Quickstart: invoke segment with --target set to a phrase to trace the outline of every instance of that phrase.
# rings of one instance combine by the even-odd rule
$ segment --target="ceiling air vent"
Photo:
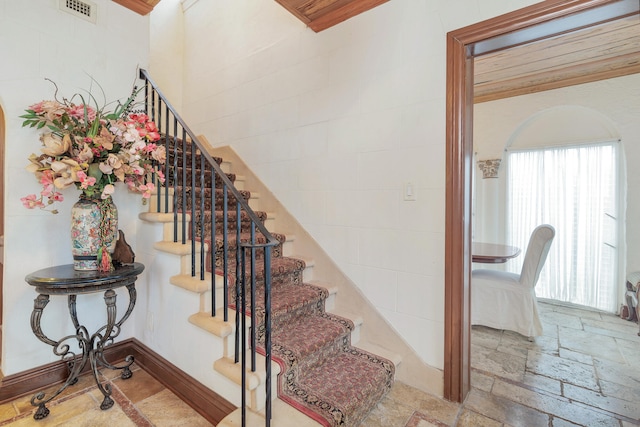
[[[63,10],[77,17],[84,19],[93,23],[96,23],[97,8],[96,4],[90,1],[86,0],[59,0],[59,9]]]

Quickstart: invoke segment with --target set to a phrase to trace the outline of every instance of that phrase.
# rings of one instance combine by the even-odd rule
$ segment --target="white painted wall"
[[[58,84],[61,94],[70,95],[89,87],[91,75],[103,87],[108,101],[127,98],[136,77],[136,66],[146,66],[149,49],[149,20],[109,0],[93,0],[98,6],[97,24],[90,23],[58,9],[58,0],[0,1],[0,104],[6,119],[5,209],[4,304],[2,359],[2,372],[7,375],[57,360],[50,348],[36,339],[31,331],[29,320],[36,292],[24,280],[26,275],[38,269],[72,262],[69,232],[71,207],[80,193],[72,188],[64,192],[66,200],[60,204],[58,216],[42,211],[25,209],[19,199],[26,194],[39,192],[40,187],[33,175],[25,171],[29,154],[39,151],[38,131],[22,128],[20,116],[27,107],[43,99],[53,99],[53,86],[43,78],[50,78]],[[43,315],[43,330],[54,340],[74,330],[68,316],[65,298],[53,296]],[[137,196],[129,194],[120,186],[114,199],[119,209],[120,225],[134,247],[138,211],[142,210]],[[102,294],[78,297],[80,320],[92,327],[106,319]],[[135,316],[125,324],[121,337],[130,337],[136,321]],[[119,294],[119,310],[126,308],[127,297]],[[144,286],[139,286],[141,296],[144,301]]]
[[[163,0],[155,6],[150,15],[150,32],[153,36],[150,39],[149,72],[153,71],[152,78],[157,85],[163,89],[163,94],[170,100],[172,105],[178,112],[182,112],[182,91],[183,69],[184,19],[182,9],[182,0]]]
[[[420,0],[393,0],[317,35],[274,1],[261,0],[207,1],[185,1],[184,116],[191,127],[215,145],[231,145],[409,343],[428,364],[442,369],[444,348],[445,115],[446,32],[529,5],[534,1]],[[403,201],[403,186],[411,181],[418,197],[416,201]]]
[[[640,159],[640,73],[608,80],[474,105],[474,149],[478,160],[503,158],[503,149],[514,140],[530,145],[535,138],[549,145],[561,142],[597,141],[619,136],[622,150],[621,191],[623,210],[619,253],[621,257],[619,270],[621,294],[624,286],[624,278],[628,272],[640,270],[640,225],[637,220],[640,215],[640,176],[637,165]],[[506,166],[502,165],[498,180],[486,180],[476,177],[476,216],[477,234],[483,240],[501,242],[501,225],[504,220],[504,199]],[[546,112],[552,113],[545,116],[545,123],[532,133],[527,124]],[[489,205],[484,204],[482,200],[499,200]],[[480,172],[476,165],[474,172]]]

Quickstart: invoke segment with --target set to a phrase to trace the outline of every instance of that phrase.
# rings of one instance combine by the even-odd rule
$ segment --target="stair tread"
[[[314,303],[318,304],[325,300],[328,295],[326,289],[303,283],[300,285],[295,285],[279,286],[272,289],[272,296],[271,307],[274,317],[278,312],[292,310],[305,304]]]
[[[315,394],[337,405],[343,404],[348,406],[353,402],[360,401],[354,397],[361,397],[373,392],[379,387],[379,383],[388,381],[388,376],[384,370],[374,369],[378,364],[388,366],[391,362],[351,346],[349,350],[325,358],[322,364],[301,371],[298,380],[300,388],[313,388]],[[326,381],[327,376],[335,375],[345,387],[336,388],[334,383]],[[351,387],[347,385],[357,383],[358,387]]]
[[[354,325],[345,319],[339,319],[332,316],[322,315],[315,315],[296,320],[288,323],[286,328],[277,328],[273,332],[272,339],[280,348],[285,349],[287,355],[294,353],[297,358],[301,359],[333,343],[337,340],[341,341],[344,337],[348,336]],[[274,353],[276,356],[279,352],[274,349]]]
[[[382,347],[376,344],[371,343],[367,342],[361,342],[356,346],[359,348],[370,353],[378,355],[392,361],[395,366],[401,365],[402,360],[402,356],[395,352]]]

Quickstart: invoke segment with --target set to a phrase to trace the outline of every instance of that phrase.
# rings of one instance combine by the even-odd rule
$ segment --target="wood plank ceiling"
[[[155,6],[159,3],[160,0],[111,0],[143,16],[151,12]]]
[[[314,31],[319,32],[375,7],[388,1],[389,0],[275,0]]]
[[[640,72],[640,16],[635,15],[629,17],[544,40],[476,57],[474,63],[474,102],[477,103],[526,94],[626,75]]]

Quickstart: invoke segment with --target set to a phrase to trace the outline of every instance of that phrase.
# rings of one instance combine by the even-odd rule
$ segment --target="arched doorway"
[[[446,127],[447,149],[446,196],[445,283],[444,397],[453,401],[462,402],[470,389],[470,302],[471,190],[473,149],[473,59],[487,50],[503,49],[565,33],[637,13],[640,6],[637,1],[615,0],[549,0],[447,34],[447,114]]]
[[[1,363],[3,337],[2,333],[3,329],[3,298],[4,250],[4,187],[5,183],[4,176],[5,152],[5,122],[4,111],[0,105],[0,361]]]

